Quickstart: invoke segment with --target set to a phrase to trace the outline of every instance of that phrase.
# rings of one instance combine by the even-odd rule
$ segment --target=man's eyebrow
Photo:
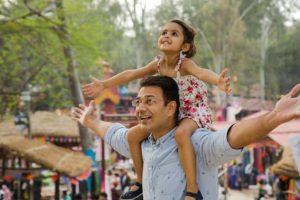
[[[147,98],[152,97],[156,98],[155,97],[154,95],[146,95],[143,97],[139,97],[141,96],[136,97],[136,99],[146,98],[145,97]]]

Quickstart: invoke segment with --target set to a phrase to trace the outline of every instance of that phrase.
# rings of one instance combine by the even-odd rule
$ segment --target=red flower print
[[[190,109],[190,112],[194,113],[197,112],[197,109],[194,107]]]
[[[190,80],[190,84],[193,85],[195,84],[195,81],[194,80]]]
[[[203,101],[202,95],[198,93],[195,98],[200,101]]]
[[[193,87],[189,86],[187,89],[188,92],[191,93],[193,92]]]
[[[187,99],[183,101],[185,106],[190,106],[192,102],[190,101],[192,100]]]

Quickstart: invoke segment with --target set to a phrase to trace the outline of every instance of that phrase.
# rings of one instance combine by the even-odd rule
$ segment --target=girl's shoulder
[[[195,62],[195,61],[189,58],[186,58],[182,61],[180,69],[185,72],[187,72],[190,70],[187,70],[193,67],[199,67]]]
[[[196,62],[194,60],[190,58],[184,58],[186,59],[182,60],[182,64],[181,62],[182,67],[195,66],[197,66]]]

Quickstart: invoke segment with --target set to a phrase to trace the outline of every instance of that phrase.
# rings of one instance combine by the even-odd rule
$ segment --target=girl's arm
[[[91,83],[87,84],[82,87],[82,90],[85,96],[91,97],[95,97],[96,96],[103,90],[108,87],[120,85],[128,82],[134,80],[144,77],[148,75],[152,75],[156,73],[157,71],[157,60],[154,60],[145,66],[141,68],[136,69],[126,70],[112,77],[105,80],[99,80],[93,77],[91,77],[92,81]]]
[[[228,69],[223,69],[223,71],[219,75],[208,69],[203,68],[199,67],[190,59],[187,59],[182,62],[181,70],[182,68],[183,75],[192,75],[203,81],[207,83],[213,84],[218,86],[219,88],[227,93],[229,93],[231,89],[230,88],[230,78],[226,75],[228,75]]]
[[[106,88],[108,87],[120,85],[137,79],[157,73],[157,60],[154,60],[145,66],[141,68],[135,69],[126,70],[112,77],[105,80],[103,80],[104,87]]]

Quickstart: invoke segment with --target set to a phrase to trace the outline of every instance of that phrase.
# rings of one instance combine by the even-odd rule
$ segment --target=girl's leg
[[[193,120],[186,118],[181,121],[180,124],[176,130],[175,137],[176,142],[178,146],[179,159],[180,159],[186,178],[186,190],[189,192],[197,193],[198,189],[196,171],[196,158],[193,146],[191,142],[191,137],[193,133],[198,127],[198,126]],[[194,199],[191,197],[186,197],[185,200],[192,199]]]
[[[128,138],[129,148],[131,156],[137,175],[137,182],[142,183],[142,179],[143,163],[141,148],[141,142],[146,138],[149,136],[149,132],[142,128],[138,125],[129,129],[128,134]],[[134,189],[138,186],[134,186],[133,185],[132,190],[136,190]]]

